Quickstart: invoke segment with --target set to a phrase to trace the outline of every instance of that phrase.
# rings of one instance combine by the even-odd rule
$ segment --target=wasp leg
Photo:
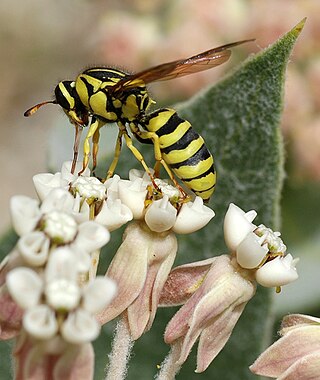
[[[122,145],[122,137],[125,132],[120,127],[119,132],[117,138],[115,149],[114,157],[112,162],[109,167],[107,173],[106,180],[112,177],[117,166],[121,151]]]
[[[89,129],[89,130],[84,141],[83,148],[83,165],[82,170],[77,175],[81,175],[84,171],[88,165],[89,161],[90,151],[90,146],[89,139],[92,138],[96,131],[100,129],[105,123],[102,121],[98,119],[94,118],[91,123]]]
[[[80,139],[81,137],[81,133],[83,128],[77,124],[74,124],[75,128],[75,136],[73,150],[73,159],[71,168],[71,172],[73,175],[76,167],[76,165],[78,156]]]
[[[155,167],[155,175],[158,176],[159,172],[159,168],[160,164],[162,165],[169,176],[170,179],[173,183],[178,189],[184,198],[187,198],[188,196],[184,190],[177,181],[168,165],[164,160],[162,156],[158,135],[156,133],[148,131],[141,131],[135,124],[130,124],[130,128],[134,135],[138,136],[141,141],[146,140],[152,140],[154,147],[154,154],[156,162]]]
[[[99,146],[100,132],[99,127],[94,133],[92,138],[93,146],[92,150],[93,160],[92,174],[95,176],[95,170],[97,166],[97,156],[99,148]]]
[[[158,188],[154,180],[154,177],[140,152],[133,144],[133,142],[127,131],[123,125],[119,123],[118,122],[119,127],[123,132],[123,136],[124,136],[127,147],[128,147],[135,157],[141,164],[146,172],[149,176],[153,185],[157,190]]]

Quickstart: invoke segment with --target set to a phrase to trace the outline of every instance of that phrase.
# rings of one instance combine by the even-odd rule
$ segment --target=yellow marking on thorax
[[[140,112],[140,110],[137,103],[136,96],[133,94],[132,94],[127,97],[125,102],[123,104],[122,108],[122,112],[125,118],[129,119],[127,120],[132,120],[136,118],[136,117]]]
[[[117,119],[117,115],[113,112],[109,112],[107,108],[107,98],[106,94],[101,91],[96,92],[98,93],[93,94],[90,98],[89,102],[90,104],[89,105],[92,110],[94,114],[101,116],[109,121],[116,121]]]

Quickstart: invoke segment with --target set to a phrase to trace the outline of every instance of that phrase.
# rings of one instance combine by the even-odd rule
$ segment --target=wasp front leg
[[[125,132],[124,131],[124,130],[119,127],[119,132],[117,138],[115,149],[114,157],[112,162],[108,169],[107,174],[105,180],[106,180],[112,177],[113,175],[119,160],[120,155],[122,146],[122,137]]]
[[[74,174],[78,157],[79,149],[79,145],[82,131],[83,127],[79,126],[78,124],[74,124],[75,128],[75,136],[73,150],[73,159],[71,169],[71,173]]]
[[[98,119],[93,117],[92,121],[90,125],[89,130],[85,138],[83,146],[83,165],[82,170],[77,175],[81,175],[87,167],[89,162],[90,152],[90,140],[95,134],[105,123],[102,121]],[[95,156],[94,157],[95,162],[94,165],[96,164],[96,156],[98,149],[98,145],[99,135],[98,133],[95,137],[94,145],[95,143],[94,152]]]

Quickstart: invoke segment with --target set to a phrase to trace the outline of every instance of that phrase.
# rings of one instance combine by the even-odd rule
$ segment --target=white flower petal
[[[11,215],[13,227],[18,235],[21,236],[33,230],[36,226],[40,218],[41,214],[39,207],[39,201],[25,196],[13,196],[10,201],[10,205]]]
[[[172,228],[176,220],[177,211],[171,204],[167,195],[166,194],[163,198],[152,202],[151,204],[147,209],[145,215],[145,221],[148,226],[152,231],[157,232],[163,232],[168,230]]]
[[[49,251],[50,241],[43,232],[39,231],[34,231],[21,237],[17,243],[17,247],[21,255],[26,262],[28,264],[32,266],[41,266],[46,263]]]
[[[118,186],[120,179],[121,178],[117,175],[112,176],[114,177],[107,179],[104,184],[105,184],[107,191],[107,198],[116,199],[118,198]]]
[[[131,169],[128,176],[130,181],[133,182],[137,179],[142,179],[144,183],[144,186],[146,186],[151,183],[150,177],[148,173],[142,170],[135,169]],[[153,176],[154,173],[154,169],[153,168],[149,168],[150,172]]]
[[[129,221],[133,219],[133,215],[131,211],[127,206],[122,203],[120,199],[113,200],[108,198],[103,204],[101,209],[99,213],[95,218],[96,222],[103,225],[111,232],[117,229]]]
[[[96,319],[90,314],[86,311],[81,309],[77,309],[74,313],[69,313],[68,317],[61,327],[61,333],[64,339],[69,342],[73,344],[81,344],[92,341],[97,338],[100,332],[100,325]]]
[[[73,181],[78,177],[78,173],[82,170],[83,164],[82,162],[78,161],[76,162],[76,166],[74,172],[74,174],[71,173],[72,161],[67,161],[62,164],[61,173],[61,177],[67,181],[68,183]],[[83,173],[80,175],[84,177],[86,176],[90,176],[90,169],[87,167]]]
[[[85,273],[89,271],[91,266],[91,257],[89,253],[81,247],[79,246],[74,242],[75,243],[70,244],[69,247],[74,253],[76,261],[76,265],[77,271],[81,273]]]
[[[110,234],[108,230],[103,226],[93,221],[88,221],[79,225],[78,230],[78,234],[75,240],[74,244],[84,250],[88,252],[92,252],[103,247],[110,239]]]
[[[237,261],[240,266],[244,268],[250,269],[257,268],[261,263],[265,257],[268,252],[268,249],[266,245],[261,246],[261,238],[260,238],[252,232],[249,232],[247,235],[238,246],[236,252]]]
[[[38,304],[41,295],[43,290],[43,282],[40,276],[36,272],[31,269],[24,267],[20,267],[12,270],[7,274],[6,278],[6,282],[10,295],[21,308],[26,309],[31,308]]]
[[[62,188],[66,190],[68,190],[68,181],[65,180],[61,178],[61,173],[57,173],[53,174],[49,173],[41,173],[33,176],[33,181],[35,188],[35,189],[40,200],[43,201],[54,188]]]
[[[124,180],[120,180],[118,184],[118,188],[119,198],[121,199],[122,203],[126,205],[132,211],[134,219],[142,219],[144,211],[144,204],[147,193],[147,190],[145,186],[145,182],[141,179],[138,178],[132,182]]]
[[[224,223],[224,235],[225,241],[227,246],[231,252],[235,252],[237,247],[240,243],[247,235],[248,233],[253,231],[257,227],[251,223],[254,218],[258,214],[253,210],[246,213],[241,209],[237,206],[232,203],[229,206],[229,207],[225,216]]]
[[[287,254],[284,258],[279,256],[272,260],[266,263],[260,268],[256,272],[255,276],[258,283],[263,286],[268,287],[276,287],[285,285],[294,281],[298,278],[298,274],[295,266],[299,259],[293,259],[292,254]]]
[[[93,314],[97,313],[101,311],[109,304],[116,294],[117,288],[116,283],[112,280],[106,277],[98,276],[84,288],[83,293],[83,301],[82,305],[84,309]]]
[[[77,267],[77,262],[76,257],[72,249],[65,247],[61,247],[51,251],[49,259],[47,265],[45,269],[45,275],[46,283],[50,283],[59,279],[64,279],[76,284],[78,276]]]
[[[196,231],[204,227],[213,218],[215,214],[213,210],[203,204],[203,199],[197,196],[193,202],[188,202],[183,204],[179,212],[175,223],[173,227],[173,231],[179,234],[188,234]]]
[[[74,200],[73,196],[66,190],[61,188],[57,188],[52,190],[44,200],[41,206],[41,210],[43,213],[47,213],[55,210],[67,212],[71,212],[73,210]]]
[[[53,309],[58,310],[71,310],[75,308],[79,303],[81,295],[81,291],[79,287],[76,282],[72,282],[62,278],[63,279],[54,280],[47,284],[45,289],[46,301]]]
[[[73,208],[71,213],[76,222],[79,224],[89,220],[90,214],[90,207],[86,201],[82,202],[83,199],[81,197],[78,193],[75,195]]]
[[[24,314],[23,321],[23,327],[29,334],[38,339],[44,340],[52,338],[56,334],[58,330],[58,324],[56,320],[54,312],[46,305],[39,305],[29,310]]]

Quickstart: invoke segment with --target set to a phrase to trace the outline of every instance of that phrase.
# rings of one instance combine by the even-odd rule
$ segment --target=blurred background
[[[184,78],[151,86],[151,93],[160,105],[173,103],[188,99],[195,93],[216,81],[247,56],[269,45],[299,22],[303,17],[308,16],[306,25],[294,51],[288,70],[282,128],[285,139],[287,156],[286,179],[282,201],[283,237],[293,254],[302,258],[300,267],[302,280],[296,285],[288,286],[287,297],[278,301],[277,310],[292,311],[292,300],[306,311],[317,313],[314,298],[320,299],[319,283],[316,282],[320,265],[320,31],[320,2],[316,0],[224,0],[155,0],[151,1],[135,0],[114,1],[110,0],[39,0],[17,1],[2,0],[0,4],[0,43],[1,55],[0,66],[1,80],[0,105],[1,117],[0,154],[2,177],[0,183],[1,205],[0,232],[4,233],[10,224],[9,211],[9,199],[14,193],[35,196],[32,183],[32,176],[48,169],[48,151],[58,150],[62,140],[57,139],[57,128],[70,130],[70,140],[57,155],[63,161],[72,157],[72,128],[58,107],[51,105],[46,106],[30,119],[25,119],[22,112],[39,102],[52,99],[54,87],[59,80],[73,79],[86,67],[97,65],[112,65],[130,72],[179,58],[184,58],[222,44],[252,37],[256,38],[256,43],[247,44],[235,49],[229,62],[213,70]]]

